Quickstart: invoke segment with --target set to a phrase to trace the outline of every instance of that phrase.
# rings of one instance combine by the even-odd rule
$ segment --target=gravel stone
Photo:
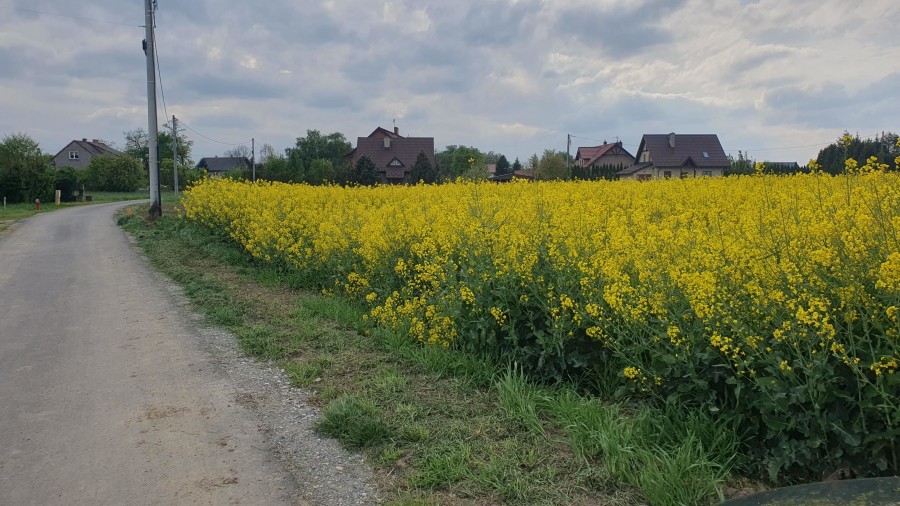
[[[176,305],[183,309],[184,316],[195,325],[197,344],[210,353],[219,373],[226,377],[234,387],[234,400],[259,416],[259,429],[270,446],[269,451],[293,476],[304,497],[297,498],[300,505],[312,504],[325,506],[366,505],[381,503],[375,486],[372,471],[364,456],[344,450],[336,440],[319,435],[312,428],[321,415],[320,410],[308,402],[311,396],[310,391],[292,387],[283,370],[274,363],[261,361],[244,355],[239,348],[236,336],[222,329],[208,325],[202,316],[193,309],[180,286],[165,278],[164,286]]]

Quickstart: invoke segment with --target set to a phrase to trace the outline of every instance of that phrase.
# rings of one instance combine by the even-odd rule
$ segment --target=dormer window
[[[79,158],[79,156],[78,151],[69,151],[69,160],[78,160]]]
[[[399,159],[395,157],[387,164],[387,167],[393,169],[402,168],[406,167],[405,166]]]
[[[704,158],[709,158],[709,156],[708,152],[704,151],[705,152],[702,152]]]

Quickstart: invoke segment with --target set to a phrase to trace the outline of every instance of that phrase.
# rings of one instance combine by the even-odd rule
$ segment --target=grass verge
[[[118,218],[157,268],[177,282],[209,322],[232,331],[246,354],[277,362],[295,386],[308,388],[324,411],[316,429],[367,455],[376,472],[380,489],[388,504],[705,504],[723,499],[737,450],[737,440],[723,421],[677,409],[657,409],[636,403],[603,401],[563,385],[535,385],[513,364],[498,364],[438,347],[422,347],[400,335],[367,325],[362,310],[342,299],[325,297],[297,289],[296,274],[254,261],[237,246],[194,225],[167,216],[148,224],[140,210]]]
[[[66,202],[56,206],[54,202],[42,202],[41,207],[41,213],[52,212],[61,209],[87,205],[117,202],[132,200],[149,200],[149,192],[87,192],[92,198],[92,202]],[[37,215],[34,202],[25,203],[7,204],[4,208],[0,203],[0,235],[10,229],[17,220]],[[162,192],[161,197],[164,205],[175,205],[178,200],[174,192]]]

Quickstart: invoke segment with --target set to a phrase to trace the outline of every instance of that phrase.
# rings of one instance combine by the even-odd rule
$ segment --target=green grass
[[[257,262],[232,243],[184,221],[165,217],[150,224],[143,219],[145,209],[136,208],[130,216],[120,216],[120,222],[136,238],[153,264],[178,283],[209,322],[231,330],[246,354],[277,362],[293,385],[309,389],[324,414],[316,429],[369,456],[386,504],[708,504],[718,500],[734,463],[737,441],[725,422],[684,410],[651,408],[639,403],[613,402],[579,392],[566,385],[541,385],[533,382],[514,364],[501,364],[441,347],[417,345],[405,336],[370,326],[363,318],[364,311],[347,301],[291,288],[297,276]]]
[[[87,205],[109,203],[133,200],[149,200],[149,192],[97,192],[87,191],[86,194],[92,197],[92,202],[63,202],[57,207],[53,201],[41,203],[41,213],[51,212],[62,209]],[[0,234],[10,228],[15,221],[37,214],[34,202],[25,203],[7,204],[5,209],[2,205],[2,199],[0,199]],[[177,204],[179,198],[172,192],[164,192],[160,195],[164,206],[171,206]]]

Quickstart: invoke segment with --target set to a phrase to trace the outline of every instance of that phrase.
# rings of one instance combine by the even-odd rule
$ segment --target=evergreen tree
[[[864,165],[870,156],[877,156],[880,163],[887,163],[892,171],[897,169],[895,158],[897,154],[896,147],[897,134],[889,132],[881,134],[874,139],[862,139],[858,136],[851,136],[845,131],[841,138],[820,151],[816,159],[824,172],[832,174],[839,174],[844,171],[846,159],[855,159],[860,166]],[[847,136],[848,142],[842,143],[843,136]]]
[[[514,175],[516,171],[518,171],[522,170],[523,166],[519,160],[518,156],[512,165],[511,169]]]
[[[508,161],[504,155],[501,155],[497,161],[496,164],[495,176],[501,176],[509,174],[511,171],[511,167]]]
[[[351,173],[350,182],[365,186],[373,186],[379,182],[380,178],[375,166],[371,159],[366,156],[362,156],[357,162]]]
[[[436,182],[437,178],[437,172],[424,152],[420,152],[412,169],[411,174],[411,181],[414,185],[421,181],[430,184]]]

